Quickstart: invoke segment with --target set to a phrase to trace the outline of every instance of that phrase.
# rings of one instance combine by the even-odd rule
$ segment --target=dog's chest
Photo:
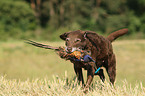
[[[86,69],[88,65],[88,63],[80,62],[76,61],[72,61],[70,60],[74,65],[76,68],[82,68]]]

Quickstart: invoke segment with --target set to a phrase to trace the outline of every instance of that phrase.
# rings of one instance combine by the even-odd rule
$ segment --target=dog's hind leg
[[[111,83],[114,85],[116,74],[116,62],[115,55],[113,53],[108,59],[108,67],[106,69]]]

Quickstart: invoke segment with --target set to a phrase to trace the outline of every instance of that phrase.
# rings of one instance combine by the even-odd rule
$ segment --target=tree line
[[[53,40],[57,39],[58,35],[62,33],[67,31],[80,29],[83,30],[90,30],[95,31],[101,34],[107,34],[113,31],[124,27],[129,28],[129,35],[136,36],[135,38],[145,38],[144,33],[145,35],[145,0],[1,0],[0,3],[0,40],[7,40],[8,38],[12,39],[31,38],[49,40]]]

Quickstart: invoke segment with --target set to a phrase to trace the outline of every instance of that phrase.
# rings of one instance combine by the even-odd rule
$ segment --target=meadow
[[[34,95],[38,96],[43,95],[83,95],[82,88],[77,83],[76,79],[74,79],[75,75],[73,68],[73,64],[60,58],[59,57],[53,50],[49,50],[38,48],[35,47],[27,44],[22,41],[12,41],[2,42],[1,40],[0,45],[0,94],[3,95]],[[145,54],[145,40],[119,40],[114,42],[113,43],[114,53],[116,54],[117,62],[117,73],[115,87],[110,86],[107,74],[105,71],[106,81],[107,82],[103,83],[101,82],[98,76],[95,76],[93,83],[88,94],[89,95],[94,95],[99,94],[99,96],[110,96],[108,95],[120,96],[124,95],[125,96],[141,96],[145,95],[145,58],[144,60]],[[54,46],[64,46],[64,42],[53,42],[39,41],[39,42],[47,44]],[[86,72],[84,72],[84,75],[86,75]]]

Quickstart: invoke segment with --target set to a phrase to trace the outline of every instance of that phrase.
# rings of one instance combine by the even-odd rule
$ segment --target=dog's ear
[[[66,32],[66,33],[61,34],[60,37],[62,40],[66,40],[67,37],[70,32]]]
[[[100,38],[98,34],[94,32],[90,31],[85,31],[84,36],[84,38],[88,39],[93,45],[98,46],[100,42]]]
[[[99,37],[97,33],[90,31],[85,31],[84,36],[84,38],[88,39],[92,41],[94,41],[98,40]]]

